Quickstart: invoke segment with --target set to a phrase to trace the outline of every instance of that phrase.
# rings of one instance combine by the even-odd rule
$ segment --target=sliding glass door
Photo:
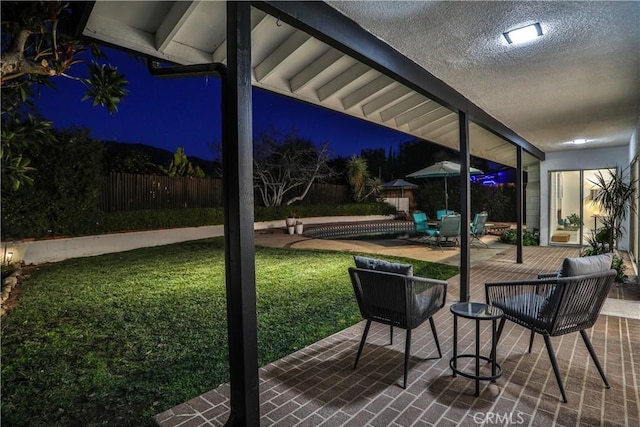
[[[588,244],[588,240],[593,234],[595,230],[602,227],[598,206],[593,203],[593,191],[597,188],[594,184],[596,175],[601,174],[605,177],[609,176],[606,169],[598,169],[596,170],[561,171],[550,172],[550,185],[549,240],[550,244],[575,245],[581,245]]]

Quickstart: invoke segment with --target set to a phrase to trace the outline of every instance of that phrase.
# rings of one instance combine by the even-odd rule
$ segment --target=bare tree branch
[[[327,178],[334,173],[327,164],[329,157],[329,152],[326,146],[319,149],[310,141],[303,139],[293,132],[284,135],[273,132],[263,133],[256,138],[256,151],[254,157],[254,186],[259,192],[265,206],[274,206],[289,205],[306,197],[313,183]],[[296,192],[299,188],[302,192]]]

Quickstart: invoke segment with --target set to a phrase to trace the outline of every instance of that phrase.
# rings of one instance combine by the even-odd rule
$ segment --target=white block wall
[[[47,262],[55,262],[71,258],[84,257],[131,250],[140,248],[164,245],[194,240],[223,236],[225,231],[223,225],[129,232],[71,238],[62,238],[28,241],[5,241],[1,243],[0,252],[2,256],[2,263],[6,262],[8,253],[12,254],[12,262],[23,261],[27,264],[39,264]],[[374,215],[370,216],[347,216],[302,218],[304,225],[317,224],[385,220],[393,219],[393,216]],[[254,223],[254,230],[277,228],[285,228],[285,220],[261,222]]]

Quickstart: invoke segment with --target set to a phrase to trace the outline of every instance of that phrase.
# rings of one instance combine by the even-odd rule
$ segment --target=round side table
[[[496,320],[500,318],[504,315],[503,311],[499,308],[482,303],[472,302],[462,302],[451,305],[450,310],[453,314],[453,356],[450,360],[450,365],[454,378],[457,374],[475,380],[475,397],[479,396],[479,382],[480,380],[493,382],[502,375],[502,368],[496,361]],[[475,320],[475,354],[468,353],[464,354],[457,354],[457,343],[458,317]],[[492,320],[492,338],[491,353],[489,357],[480,355],[480,320]],[[464,372],[457,368],[457,361],[464,358],[471,358],[475,359],[475,373]],[[480,359],[491,363],[491,376],[486,376],[480,375]]]

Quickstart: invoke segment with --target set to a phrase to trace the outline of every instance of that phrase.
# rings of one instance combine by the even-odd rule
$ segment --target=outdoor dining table
[[[428,220],[427,223],[429,227],[437,228],[439,226],[440,222],[439,220]],[[495,226],[493,223],[489,223],[485,224],[485,229],[492,228]],[[472,224],[471,222],[470,225]]]

